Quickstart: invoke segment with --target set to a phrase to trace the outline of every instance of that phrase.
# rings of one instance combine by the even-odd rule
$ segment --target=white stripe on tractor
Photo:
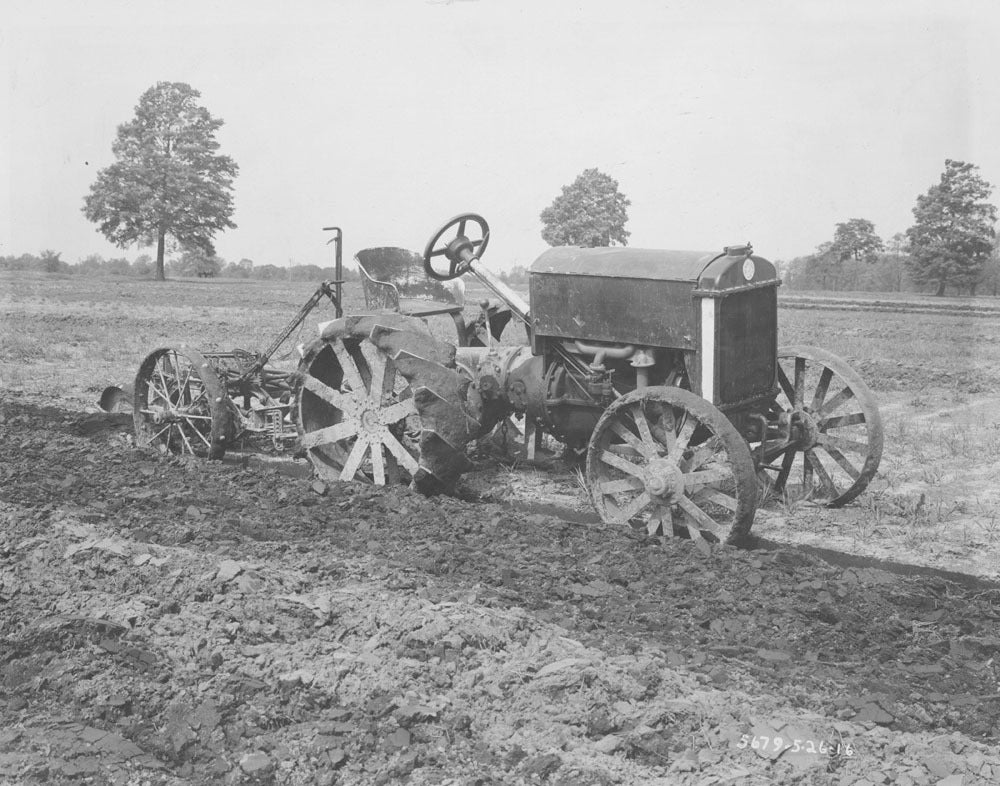
[[[703,398],[714,404],[714,388],[715,344],[715,330],[716,302],[714,298],[704,296],[701,300],[701,314],[702,318],[701,331],[702,346],[701,367],[701,394]]]

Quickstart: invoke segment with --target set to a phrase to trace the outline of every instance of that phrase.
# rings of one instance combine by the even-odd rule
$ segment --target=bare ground
[[[3,397],[0,435],[0,783],[629,783],[988,784],[1000,780],[999,588],[831,564],[790,547],[746,552],[724,547],[706,557],[683,541],[653,539],[599,523],[577,523],[497,502],[436,498],[351,484],[319,485],[262,469],[163,458],[133,448],[127,422],[50,407],[32,396]]]

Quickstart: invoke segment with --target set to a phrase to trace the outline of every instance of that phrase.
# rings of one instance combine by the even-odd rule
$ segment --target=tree
[[[947,159],[940,182],[918,197],[913,212],[916,223],[906,231],[910,249],[910,258],[907,263],[908,272],[917,284],[932,284],[936,286],[935,295],[942,296],[948,283],[968,286],[973,290],[991,253],[997,209],[987,202],[993,187],[978,174],[978,167],[968,163]]]
[[[61,273],[68,272],[69,265],[61,259],[61,252],[56,252],[52,250],[43,250],[40,254],[40,260],[41,268],[44,272],[51,273]]]
[[[146,254],[140,254],[132,263],[132,272],[134,276],[144,277],[149,275],[153,268],[154,261],[150,255]]]
[[[865,219],[855,218],[836,225],[832,247],[833,251],[841,261],[853,260],[871,263],[875,261],[884,247],[882,241],[875,232],[874,223]]]
[[[542,237],[551,246],[565,245],[589,247],[608,246],[615,244],[627,245],[628,232],[624,227],[628,219],[627,208],[631,203],[618,189],[618,182],[594,167],[581,173],[571,185],[562,187],[562,192],[540,215],[543,224]]]
[[[995,237],[991,253],[986,263],[981,282],[989,293],[996,298],[1000,292],[1000,237]]]
[[[176,268],[182,276],[213,277],[217,276],[224,266],[224,262],[213,253],[207,253],[203,248],[190,248],[185,250],[176,264]]]
[[[119,126],[111,149],[117,161],[100,171],[85,200],[83,211],[88,220],[98,223],[100,233],[121,248],[133,243],[156,244],[155,278],[163,281],[165,240],[168,234],[186,248],[200,248],[208,255],[215,253],[212,240],[216,232],[237,226],[231,220],[233,208],[232,184],[239,167],[227,156],[219,154],[215,133],[224,124],[196,102],[201,94],[184,82],[159,82],[141,96],[132,120]]]
[[[98,275],[103,268],[105,263],[104,258],[99,254],[91,254],[80,260],[76,266],[78,271],[85,275]]]
[[[265,264],[265,265],[253,267],[253,278],[268,280],[287,280],[288,276],[287,270],[276,266],[272,264]]]

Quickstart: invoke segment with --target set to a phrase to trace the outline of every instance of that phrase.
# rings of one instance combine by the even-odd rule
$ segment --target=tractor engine
[[[776,340],[775,293],[778,282],[773,266],[743,246],[727,248],[724,254],[660,250],[558,247],[543,253],[530,268],[530,347],[459,348],[457,360],[467,371],[483,404],[484,428],[510,412],[526,416],[573,449],[585,447],[602,412],[621,395],[650,386],[674,386],[690,389],[736,417],[774,396]]]

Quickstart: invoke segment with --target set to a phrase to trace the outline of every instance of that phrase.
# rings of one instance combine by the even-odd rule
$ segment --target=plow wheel
[[[389,357],[369,341],[346,338],[337,338],[318,345],[305,357],[298,406],[298,420],[302,445],[319,476],[328,480],[362,480],[381,485],[409,482],[418,472],[420,420],[410,387]]]
[[[778,350],[778,377],[780,391],[768,416],[769,425],[766,441],[754,448],[766,495],[809,500],[829,506],[840,506],[854,499],[867,487],[879,464],[883,445],[883,427],[873,394],[857,374],[839,357],[818,348],[798,346]]]
[[[165,453],[186,454],[218,460],[223,456],[233,426],[225,386],[215,370],[201,354],[194,350],[164,348],[152,352],[142,363],[135,382],[133,416],[139,444],[156,448]]]
[[[673,387],[649,387],[622,396],[603,413],[591,438],[587,453],[586,480],[594,505],[604,521],[611,523],[628,523],[651,534],[672,534],[710,543],[726,542],[739,545],[745,542],[756,510],[757,486],[753,463],[745,441],[722,413],[705,400],[688,391]]]

